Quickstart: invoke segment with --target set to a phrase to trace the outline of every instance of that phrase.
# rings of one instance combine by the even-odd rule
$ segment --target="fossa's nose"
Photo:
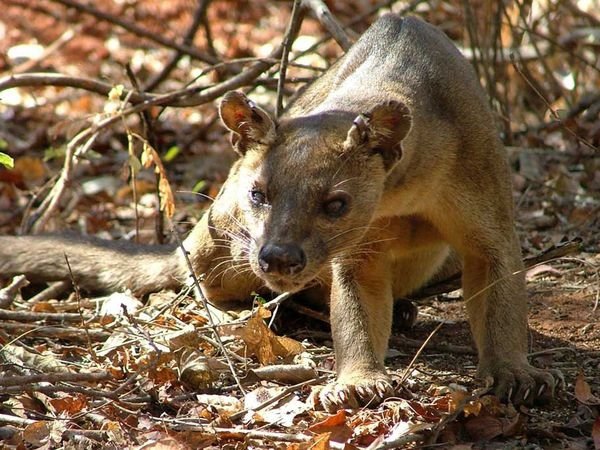
[[[292,244],[266,244],[259,250],[258,262],[262,271],[266,273],[276,273],[282,275],[294,275],[299,273],[306,267],[306,257],[304,252],[298,245]]]

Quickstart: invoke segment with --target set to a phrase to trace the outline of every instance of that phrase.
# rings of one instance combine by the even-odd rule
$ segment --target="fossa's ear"
[[[243,93],[235,91],[231,91],[224,96],[219,107],[219,112],[222,122],[228,129],[232,131],[232,145],[237,152],[242,155],[246,152],[249,144],[256,143],[269,144],[274,140],[275,134],[275,123],[269,114],[258,106]]]
[[[344,144],[345,149],[364,147],[368,148],[372,153],[381,155],[386,170],[390,170],[402,156],[402,147],[401,143],[411,129],[412,121],[410,111],[405,104],[397,101],[389,101],[375,106],[371,111],[359,115],[354,119],[352,127],[348,131],[346,140]]]

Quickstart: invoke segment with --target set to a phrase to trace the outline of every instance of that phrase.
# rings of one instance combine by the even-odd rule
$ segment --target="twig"
[[[179,51],[191,57],[205,62],[211,64],[218,62],[214,57],[198,50],[194,47],[184,44],[179,44],[168,39],[164,35],[145,29],[134,23],[125,20],[121,18],[100,10],[89,4],[82,4],[73,0],[49,0],[52,2],[61,4],[65,6],[73,8],[80,12],[91,15],[99,19],[116,25],[138,36],[145,38],[169,48]]]
[[[319,311],[317,311],[302,305],[290,298],[290,301],[286,302],[286,306],[295,311],[307,316],[325,323],[329,323],[329,318],[327,314]]]
[[[61,48],[81,32],[82,26],[79,25],[73,28],[68,28],[62,35],[43,50],[41,54],[13,68],[10,73],[14,74],[28,72],[43,61]]]
[[[301,6],[303,0],[294,0],[290,21],[283,40],[283,50],[281,58],[280,70],[280,74],[277,87],[276,117],[280,116],[283,110],[283,93],[289,55],[290,50],[299,30],[303,18],[303,14]]]
[[[263,308],[270,310],[277,308],[279,306],[286,300],[292,296],[292,294],[288,292],[286,292],[279,295],[275,298],[263,304]]]
[[[233,438],[249,439],[254,438],[264,439],[272,441],[295,442],[307,442],[311,440],[311,436],[300,434],[283,433],[260,430],[256,430],[241,428],[224,428],[210,427],[199,425],[177,424],[173,428],[177,430],[185,431],[204,432],[212,435],[217,434],[224,438],[228,437]]]
[[[79,147],[79,142],[83,141],[84,132],[80,133],[67,145],[64,165],[58,180],[42,203],[29,219],[26,224],[26,231],[33,229],[34,233],[41,231],[45,226],[59,204],[67,188],[70,187],[72,173],[77,164],[78,158],[86,152],[92,145],[98,136],[98,133],[93,133],[84,144]]]
[[[322,0],[302,0],[302,4],[303,6],[312,10],[315,15],[320,22],[345,52],[352,46],[352,42],[348,37],[344,29],[331,13],[329,9]]]
[[[415,362],[431,339],[444,324],[444,322],[440,322],[436,327],[428,336],[417,351],[404,371],[400,379],[400,386],[405,382],[409,375]]]
[[[112,380],[113,376],[108,372],[97,372],[93,373],[60,373],[40,374],[21,376],[12,376],[0,377],[0,391],[5,387],[25,385],[42,382],[52,383],[81,381],[86,382],[95,382],[108,380]]]
[[[56,385],[50,385],[34,383],[8,387],[0,387],[0,392],[8,395],[20,393],[26,391],[39,392],[47,394],[52,394],[57,392],[70,393],[79,393],[98,398],[107,398],[120,401],[119,396],[114,393],[114,391],[103,391],[89,388],[88,386],[82,386],[62,384]],[[125,400],[124,403],[128,403]]]
[[[70,279],[73,287],[76,300],[77,304],[77,314],[79,315],[80,325],[83,329],[85,333],[87,347],[93,360],[97,362],[98,358],[96,353],[92,345],[92,341],[90,336],[88,324],[89,320],[86,320],[82,312],[81,303],[81,293],[78,285],[73,273],[68,257],[69,256],[64,252],[64,256]]]
[[[24,275],[18,275],[13,278],[10,284],[6,287],[0,290],[0,313],[1,315],[4,309],[9,307],[14,301],[21,288],[26,287],[29,283]]]
[[[71,287],[71,281],[59,281],[50,284],[47,288],[27,300],[29,303],[34,304],[56,298],[65,292]]]
[[[232,375],[241,392],[245,395],[246,392],[241,383],[238,377],[232,362],[218,332],[216,323],[213,318],[211,311],[210,311],[208,302],[201,289],[200,284],[192,264],[190,260],[188,251],[186,250],[177,230],[172,225],[172,232],[183,255],[187,265],[189,274],[193,281],[196,297],[199,298],[206,311],[210,326],[229,367]]]
[[[376,442],[367,448],[367,450],[385,450],[392,449],[407,448],[405,446],[412,443],[422,442],[424,440],[424,436],[422,434],[414,433],[410,433],[397,437],[391,437],[385,438],[380,442]]]
[[[187,46],[192,46],[194,39],[199,27],[206,18],[206,10],[211,0],[200,0],[193,16],[192,22],[183,39],[183,44]],[[143,90],[146,91],[153,91],[165,80],[177,65],[179,61],[184,54],[181,50],[176,50],[172,55],[169,61],[165,65],[160,73],[158,74],[147,83]]]
[[[54,73],[40,72],[11,75],[0,78],[0,92],[9,89],[19,87],[31,87],[52,86],[69,87],[86,90],[106,97],[115,85],[87,78],[70,76]],[[202,95],[196,98],[195,94],[203,90],[211,88],[211,86],[193,86],[166,94],[156,94],[139,92],[125,88],[122,93],[124,97],[129,96],[129,101],[133,104],[137,104],[154,101],[153,105],[159,105],[175,107],[186,107],[202,105],[213,99],[207,99]],[[265,58],[242,58],[217,64],[204,69],[201,73],[202,75],[231,65],[254,61],[268,65],[266,69],[281,61],[277,58],[269,57]],[[254,80],[260,73],[255,74],[254,78],[248,77],[242,82],[230,89],[246,85],[251,82],[259,81],[263,84],[275,84],[277,80],[269,79]],[[297,83],[310,81],[312,78],[301,77],[288,79],[285,81]],[[287,66],[295,66],[318,71],[322,69],[289,62]],[[245,71],[239,75],[246,75]]]
[[[445,344],[439,343],[437,344],[432,344],[428,346],[428,350],[438,352],[471,355],[476,355],[477,353],[472,347],[452,344]],[[423,344],[420,340],[408,338],[405,336],[400,336],[392,335],[390,338],[390,346],[415,348],[420,349]],[[441,322],[442,325],[445,322]]]
[[[161,176],[159,172],[155,171],[155,192],[157,201],[156,206],[155,235],[157,244],[164,244],[165,239],[164,232],[164,215],[162,212],[164,208],[164,203],[160,193],[160,182]],[[157,119],[152,116],[148,110],[143,110],[139,114],[143,129],[143,136],[144,144],[148,144],[152,149],[158,149],[156,134],[154,125]],[[139,216],[135,170],[131,169],[131,179],[135,218],[135,242],[139,243]],[[130,64],[126,64],[126,71],[131,83],[137,91],[143,92],[138,80],[133,71]],[[127,131],[127,135],[130,145],[133,149],[133,142],[132,144],[133,135],[125,124]]]
[[[6,414],[0,414],[0,424],[5,424],[17,426],[24,427],[31,424],[37,422],[34,420],[20,417]]]

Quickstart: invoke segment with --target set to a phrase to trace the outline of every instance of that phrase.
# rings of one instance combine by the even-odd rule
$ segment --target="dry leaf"
[[[158,153],[144,140],[143,150],[141,160],[144,167],[149,168],[153,163],[155,167],[155,171],[159,176],[159,183],[158,187],[159,191],[159,195],[161,202],[161,210],[164,211],[168,218],[172,218],[175,208],[174,196],[170,187],[167,177],[166,171]]]
[[[277,336],[266,326],[263,319],[270,317],[270,312],[262,307],[258,307],[255,315],[250,318],[244,327],[240,330],[236,330],[235,333],[242,338],[247,347],[249,353],[256,356],[261,364],[271,364],[276,361],[278,357],[286,358],[297,355],[305,350],[301,343],[290,338]]]
[[[30,424],[25,427],[22,434],[24,440],[28,443],[38,447],[42,445],[49,439],[50,433],[50,429],[49,422],[42,421],[38,421]]]
[[[331,447],[329,443],[330,441],[329,437],[330,433],[324,433],[319,435],[313,436],[309,441],[300,443],[292,443],[287,445],[286,450],[330,450]],[[347,450],[345,446],[343,450]]]
[[[54,408],[57,413],[65,412],[71,415],[78,413],[84,409],[88,404],[87,399],[83,394],[73,394],[75,395],[58,398],[50,399],[49,402]]]
[[[125,308],[128,314],[133,315],[137,312],[137,310],[143,306],[142,302],[130,294],[126,293],[114,293],[109,296],[106,299],[102,304],[100,312],[100,316],[105,317],[107,316],[112,317],[122,317]]]
[[[57,311],[55,307],[52,303],[46,301],[42,301],[37,303],[32,306],[31,311],[34,312],[45,312],[56,313]]]
[[[329,450],[330,448],[331,433],[326,432],[313,437],[309,443],[308,447],[312,450]]]
[[[487,415],[468,418],[465,423],[465,427],[471,438],[477,441],[488,441],[498,436],[509,437],[516,435],[522,429],[524,422],[521,416],[518,414],[511,418],[500,418]]]
[[[192,348],[197,347],[201,341],[194,325],[188,324],[182,328],[171,332],[165,333],[161,338],[170,351],[176,351],[183,348]]]
[[[273,425],[277,425],[283,427],[292,427],[297,416],[306,412],[310,408],[306,403],[301,401],[298,396],[294,395],[277,402],[272,406],[261,410],[257,413],[264,422]]]
[[[346,424],[346,415],[345,410],[341,409],[334,415],[327,417],[323,421],[316,423],[309,427],[309,430],[314,433],[318,433],[320,435],[327,432],[330,435],[328,439],[335,442],[344,443],[353,435],[352,429]]]
[[[26,182],[42,182],[46,175],[46,168],[42,160],[38,158],[28,156],[24,156],[15,160],[13,169],[12,170],[20,174]]]
[[[502,421],[498,418],[490,416],[476,416],[468,419],[465,423],[465,427],[467,432],[472,439],[476,441],[488,441],[494,438],[502,435],[503,431]]]
[[[119,422],[107,420],[109,421],[104,422],[101,429],[106,432],[109,437],[110,441],[114,444],[121,446],[127,443],[126,435]]]
[[[166,437],[157,441],[148,442],[134,449],[139,450],[181,450],[191,448],[184,444],[179,442],[175,439],[170,437]]]
[[[34,367],[42,372],[61,373],[68,372],[69,370],[62,361],[58,360],[52,353],[42,354],[33,353],[26,349],[12,344],[7,344],[2,347],[2,355],[6,362],[19,365],[24,364]]]
[[[232,415],[242,410],[244,406],[241,401],[234,397],[229,395],[222,395],[200,394],[195,397],[199,404],[210,406],[216,410],[218,414]]]
[[[331,415],[327,417],[323,420],[314,424],[308,428],[309,430],[315,433],[322,433],[333,427],[335,427],[346,424],[346,413],[343,409],[338,411],[335,415]]]
[[[589,385],[585,380],[585,377],[581,371],[577,376],[575,386],[575,395],[578,401],[586,405],[592,406],[596,405],[600,405],[600,399],[593,394]]]

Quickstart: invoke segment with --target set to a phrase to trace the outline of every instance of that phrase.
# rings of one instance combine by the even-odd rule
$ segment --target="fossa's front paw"
[[[492,377],[494,383],[493,388],[494,394],[504,401],[509,401],[516,405],[525,405],[530,406],[534,404],[541,404],[546,403],[554,397],[555,389],[564,386],[564,379],[562,373],[558,370],[544,370],[538,369],[528,364],[518,364],[504,363],[502,364],[495,364],[488,369],[484,369],[480,370],[480,375],[486,377]]]
[[[382,402],[384,399],[394,395],[395,391],[391,383],[391,379],[384,373],[379,371],[369,371],[367,372],[359,372],[340,377],[334,382],[328,384],[318,392],[318,399],[323,408],[329,412],[334,412],[340,409],[347,408],[355,409],[364,406],[375,406]]]

